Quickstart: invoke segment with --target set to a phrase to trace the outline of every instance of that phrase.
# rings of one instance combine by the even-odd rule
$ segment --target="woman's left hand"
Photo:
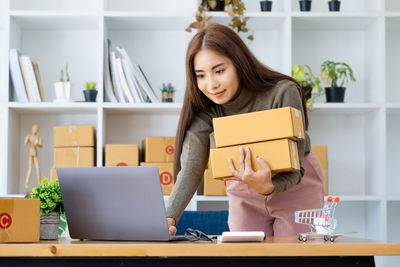
[[[261,169],[257,171],[254,171],[251,166],[251,154],[250,150],[247,146],[244,153],[243,148],[240,148],[239,165],[240,171],[236,170],[234,166],[231,158],[228,158],[228,163],[233,176],[224,180],[234,180],[242,182],[247,184],[251,187],[257,192],[261,194],[268,194],[272,193],[274,189],[274,185],[272,183],[272,179],[271,170],[267,162],[263,158],[256,157],[258,163],[261,167]]]

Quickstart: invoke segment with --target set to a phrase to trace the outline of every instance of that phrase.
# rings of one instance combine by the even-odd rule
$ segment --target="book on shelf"
[[[114,88],[112,82],[112,76],[110,70],[110,60],[111,42],[108,38],[105,42],[104,57],[104,83],[105,93],[107,100],[114,103],[118,101],[115,94]]]
[[[22,74],[26,89],[28,97],[31,103],[32,102],[41,102],[40,97],[40,95],[36,79],[33,68],[32,63],[29,57],[30,56],[19,56],[19,60],[21,68]]]
[[[9,52],[9,67],[12,84],[16,95],[16,100],[19,102],[26,103],[28,102],[28,98],[20,66],[19,59],[19,51],[16,49],[10,49]]]
[[[32,61],[32,65],[34,70],[35,76],[39,90],[40,98],[41,102],[44,102],[44,98],[43,87],[41,80],[39,69],[38,63],[36,61]]]
[[[122,65],[121,60],[122,59],[118,57],[117,59],[116,57],[116,62],[118,77],[120,81],[124,94],[128,100],[129,103],[133,103],[134,101],[132,94],[131,94],[129,86],[124,74]]]
[[[145,102],[143,101],[142,101],[138,93],[138,89],[136,83],[136,81],[131,73],[127,62],[125,58],[122,58],[121,60],[124,73],[129,86],[129,87],[134,99],[134,102],[138,103]]]
[[[120,103],[126,103],[125,96],[124,98],[123,90],[121,86],[119,77],[118,76],[116,61],[116,55],[114,51],[113,50],[110,54],[110,61],[112,77],[113,77],[112,79],[114,86],[117,97]]]

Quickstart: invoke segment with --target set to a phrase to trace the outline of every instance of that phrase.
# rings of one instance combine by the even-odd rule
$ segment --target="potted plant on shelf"
[[[65,68],[66,80],[64,84],[65,96],[65,97],[67,101],[70,101],[70,99],[71,85],[70,78],[68,70],[68,64],[67,62]]]
[[[86,103],[87,102],[96,102],[97,93],[96,86],[96,82],[92,81],[89,81],[85,83],[85,88],[87,89],[83,90],[83,91]]]
[[[170,82],[167,86],[164,82],[162,85],[162,88],[160,89],[162,93],[162,102],[175,102],[173,101],[175,89]]]
[[[327,102],[344,102],[345,87],[343,87],[349,80],[355,82],[356,80],[353,74],[351,67],[347,64],[343,62],[336,62],[327,60],[321,64],[321,78],[326,84],[331,86],[329,87],[325,87],[325,91],[326,97]]]
[[[300,0],[299,3],[300,7],[300,11],[311,11],[311,7],[312,1],[310,0]]]
[[[247,27],[247,22],[250,17],[244,17],[245,5],[242,0],[225,0],[225,6],[224,10],[231,18],[231,22],[229,26],[238,32],[248,33],[249,29]],[[201,0],[196,13],[195,16],[196,21],[190,24],[185,30],[192,33],[192,29],[201,29],[207,26],[207,24],[212,18],[212,16],[207,16],[207,11],[215,10],[217,6],[217,0]],[[250,40],[253,40],[255,37],[251,34],[246,37]]]
[[[264,11],[268,11],[268,12],[272,10],[272,1],[264,0],[262,1],[260,1],[260,3],[261,11],[266,12]]]
[[[64,208],[60,189],[58,179],[49,183],[45,177],[41,182],[40,186],[33,188],[31,193],[27,194],[24,198],[36,198],[40,200],[40,239],[53,240],[57,239],[58,237],[60,221],[60,215],[64,213]]]
[[[328,1],[329,9],[329,11],[340,11],[340,4],[341,2],[337,0],[330,0],[332,1]]]
[[[295,65],[292,70],[291,74],[294,79],[300,83],[304,91],[304,93],[306,100],[307,106],[310,110],[311,109],[316,98],[322,95],[323,91],[321,86],[321,82],[319,78],[314,75],[310,67],[307,65],[301,66],[303,65]]]
[[[62,68],[60,72],[61,74],[59,82],[54,83],[55,93],[56,99],[55,97],[54,102],[69,102],[70,100],[70,95],[71,87],[70,78],[68,70],[68,62],[65,67],[66,81],[64,79],[64,71]]]

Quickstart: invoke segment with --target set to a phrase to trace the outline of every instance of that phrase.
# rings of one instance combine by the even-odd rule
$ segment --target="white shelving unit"
[[[53,125],[91,124],[97,129],[97,166],[103,166],[103,148],[106,143],[140,143],[145,136],[154,135],[175,136],[185,88],[185,56],[187,45],[193,35],[183,30],[192,22],[198,0],[100,0],[36,0],[0,0],[0,59],[0,110],[0,195],[24,194],[23,182],[27,167],[27,149],[23,144],[23,138],[31,129],[33,123],[40,123],[44,146],[39,153],[43,175],[48,176],[53,164]],[[310,112],[310,135],[313,144],[327,144],[329,157],[329,193],[343,200],[337,210],[338,231],[353,236],[400,242],[400,231],[397,226],[400,212],[400,179],[397,168],[400,146],[400,90],[397,80],[400,40],[400,0],[364,0],[342,1],[341,12],[329,13],[327,1],[312,1],[312,12],[299,12],[298,0],[285,0],[273,1],[273,12],[260,12],[259,1],[245,0],[250,28],[256,39],[252,42],[246,41],[253,52],[262,62],[274,69],[289,74],[294,64],[308,64],[317,75],[321,63],[328,59],[347,62],[353,68],[357,81],[346,86],[345,104],[327,104],[322,97]],[[126,104],[105,102],[103,90],[103,56],[104,42],[109,37],[113,47],[121,44],[135,61],[141,65],[154,88],[159,88],[162,82],[172,82],[178,90],[175,104]],[[45,103],[17,103],[8,78],[8,48],[14,48],[38,61],[44,88]],[[59,78],[59,71],[68,62],[73,85],[72,94],[73,103],[61,104],[51,103],[54,96],[53,85]],[[227,197],[214,197],[195,195],[188,209],[215,209],[227,207]],[[86,80],[97,80],[99,92],[96,103],[84,103],[82,89]],[[400,257],[376,258],[379,266],[393,266],[400,263]],[[213,21],[227,24],[229,18],[224,12],[212,12]]]

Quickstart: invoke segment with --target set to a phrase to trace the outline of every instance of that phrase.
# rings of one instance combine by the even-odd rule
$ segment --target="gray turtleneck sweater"
[[[238,96],[227,103],[222,105],[217,105],[212,108],[211,112],[204,112],[196,114],[189,128],[186,133],[183,144],[181,158],[181,169],[177,176],[177,180],[169,199],[167,206],[167,217],[174,218],[177,222],[182,214],[198,187],[202,179],[208,161],[210,145],[210,135],[213,131],[212,118],[245,113],[290,106],[299,110],[303,111],[300,89],[291,80],[282,80],[276,84],[276,86],[270,90],[256,93],[245,90],[241,90]],[[304,172],[302,165],[304,155],[310,152],[310,140],[307,133],[306,138],[297,142],[301,169],[300,171],[279,173],[273,176],[272,182],[274,186],[274,194],[285,191],[300,182]],[[211,139],[211,146],[215,143]],[[304,124],[304,116],[303,114],[303,126]]]

